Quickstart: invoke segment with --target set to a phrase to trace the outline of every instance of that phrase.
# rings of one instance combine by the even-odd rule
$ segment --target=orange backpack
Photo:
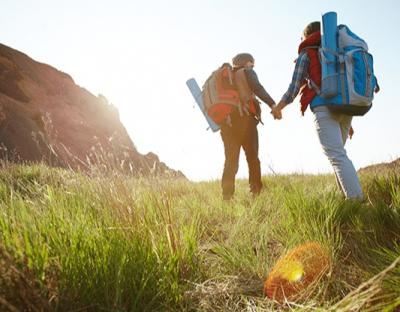
[[[225,63],[212,73],[203,86],[202,94],[204,106],[207,113],[213,121],[219,125],[221,125],[231,113],[234,107],[241,108],[240,96],[234,82],[234,74],[231,66],[229,63]]]

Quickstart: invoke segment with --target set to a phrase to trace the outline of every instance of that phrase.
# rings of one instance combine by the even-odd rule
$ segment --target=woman
[[[337,181],[345,197],[349,199],[362,199],[363,195],[358,176],[354,166],[348,157],[344,147],[347,137],[352,136],[353,132],[351,126],[352,116],[342,114],[332,113],[326,105],[311,107],[314,115],[314,119],[320,143],[334,170]],[[279,116],[283,108],[294,101],[299,92],[301,93],[301,110],[303,114],[313,99],[316,95],[316,89],[321,87],[321,65],[318,56],[318,49],[321,43],[320,22],[312,22],[304,29],[302,41],[299,46],[297,59],[293,77],[288,89],[276,107],[272,109],[274,115]]]

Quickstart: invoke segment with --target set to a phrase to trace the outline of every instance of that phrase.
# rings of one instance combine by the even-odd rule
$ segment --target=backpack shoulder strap
[[[253,94],[251,90],[247,80],[247,76],[245,70],[247,69],[243,68],[239,68],[235,73],[235,81],[236,87],[239,93],[241,105],[241,109],[245,111],[247,115],[248,113],[249,115],[249,103],[252,98],[253,98]]]

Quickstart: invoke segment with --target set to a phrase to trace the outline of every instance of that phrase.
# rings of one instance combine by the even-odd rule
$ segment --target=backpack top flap
[[[343,50],[350,47],[353,48],[360,48],[366,51],[368,51],[368,46],[366,42],[355,34],[345,25],[339,25],[338,28],[338,46],[339,50]]]

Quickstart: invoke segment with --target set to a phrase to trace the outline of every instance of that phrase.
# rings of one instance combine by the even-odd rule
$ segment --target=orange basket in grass
[[[264,292],[267,297],[282,303],[285,299],[293,301],[299,298],[306,288],[315,283],[324,275],[328,272],[331,266],[331,260],[327,249],[315,242],[311,242],[299,246],[289,252],[279,260],[271,271],[264,285]]]

